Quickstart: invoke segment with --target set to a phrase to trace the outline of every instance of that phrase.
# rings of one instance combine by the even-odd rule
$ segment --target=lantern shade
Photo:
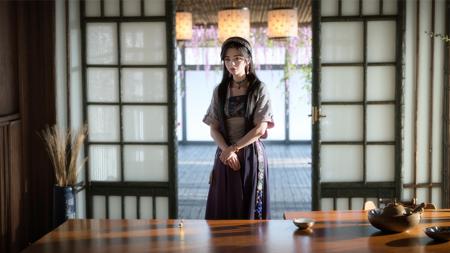
[[[224,42],[228,37],[239,36],[248,39],[250,32],[250,14],[248,8],[242,8],[240,9],[230,9],[222,10],[218,12],[218,37],[219,41]]]
[[[187,40],[191,40],[192,38],[192,13],[188,12],[176,12],[176,40],[182,41]]]
[[[268,11],[268,37],[274,39],[279,39],[291,37],[297,37],[298,33],[298,26],[297,9],[276,9]]]

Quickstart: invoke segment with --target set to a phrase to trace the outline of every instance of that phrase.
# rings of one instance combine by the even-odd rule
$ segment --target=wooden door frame
[[[403,116],[402,112],[403,98],[404,47],[406,24],[406,2],[403,0],[398,0],[396,19],[396,41],[395,45],[396,49],[395,68],[396,73],[395,86],[395,175],[395,182],[386,182],[372,183],[366,181],[366,169],[364,164],[364,180],[360,182],[327,183],[323,184],[320,183],[320,149],[321,145],[320,136],[320,126],[319,121],[313,120],[312,131],[312,140],[311,144],[312,152],[312,210],[321,210],[320,198],[324,196],[333,198],[334,205],[336,208],[336,198],[341,197],[348,198],[351,207],[351,197],[362,197],[365,199],[368,197],[387,197],[400,199],[402,187],[401,176],[403,138],[402,140],[403,122]],[[321,0],[312,1],[312,92],[312,106],[320,109],[321,103],[321,63],[320,59],[321,31]],[[326,21],[356,21],[360,20],[366,23],[367,19],[360,16],[342,16],[340,9],[337,17],[326,17]],[[371,16],[370,20],[385,20],[380,11],[380,16],[378,19],[377,15]],[[364,66],[366,70],[368,63],[364,55]],[[364,135],[363,146],[368,145]],[[364,104],[367,104],[366,97],[364,97]],[[363,42],[366,43],[366,37]],[[340,4],[338,8],[342,7]]]
[[[158,68],[166,68],[167,72],[167,102],[161,103],[140,103],[144,105],[162,105],[167,106],[168,115],[167,116],[168,139],[164,142],[144,142],[140,145],[167,145],[168,151],[168,182],[126,182],[122,177],[121,181],[116,182],[90,181],[89,168],[89,163],[85,164],[86,200],[86,214],[87,218],[93,218],[93,195],[105,196],[105,206],[106,218],[109,218],[108,200],[109,196],[117,196],[121,197],[121,208],[122,218],[125,218],[125,204],[124,200],[126,196],[135,196],[137,199],[137,218],[140,218],[139,201],[139,197],[152,197],[152,206],[153,218],[156,219],[156,197],[167,197],[169,201],[168,212],[169,218],[174,219],[178,217],[177,168],[176,107],[175,66],[176,68],[175,43],[175,0],[165,0],[165,16],[144,16],[144,1],[141,1],[141,16],[133,17],[128,17],[123,15],[123,0],[119,0],[119,11],[120,15],[116,17],[108,17],[104,15],[104,1],[101,1],[100,10],[102,14],[98,17],[89,17],[85,16],[85,4],[86,0],[80,0],[80,13],[82,76],[83,98],[83,121],[88,123],[88,119],[87,108],[89,104],[96,104],[96,102],[87,102],[87,68],[91,66],[100,67],[108,67],[113,66],[118,68],[119,91],[121,88],[121,70],[125,65],[121,64],[120,59],[120,24],[130,22],[165,22],[166,26],[167,58],[165,64],[159,65],[137,65],[133,67]],[[118,64],[104,65],[87,64],[87,56],[86,39],[87,24],[91,22],[99,22],[116,23],[117,27],[117,38]],[[95,145],[112,144],[121,146],[120,153],[121,160],[120,171],[121,175],[124,175],[124,155],[123,146],[137,143],[127,142],[121,137],[119,143],[91,141],[87,140],[84,147],[87,154],[89,151],[89,145]],[[127,103],[121,101],[120,91],[118,103],[105,103],[122,106]],[[122,125],[122,111],[119,114],[120,126]],[[126,65],[129,67],[134,65]]]
[[[450,67],[449,63],[450,53],[450,42],[447,42],[444,51],[444,79],[443,110],[443,114],[442,157],[442,166],[443,164],[442,173],[442,190],[443,188],[442,197],[442,208],[449,208],[450,204],[450,158],[450,151],[449,147],[450,139],[449,135],[450,129],[450,103],[449,99],[450,95]],[[450,0],[446,0],[445,22],[446,24],[445,30],[447,35],[450,35]]]
[[[311,104],[312,108],[320,106],[320,89],[321,77],[320,54],[321,34],[320,16],[321,0],[316,1],[312,1],[312,57],[312,95],[311,93],[312,100]],[[312,169],[311,174],[312,179],[311,183],[312,205],[312,210],[320,210],[320,198],[321,194],[320,183],[320,151],[319,153],[320,146],[319,142],[320,138],[320,124],[316,123],[312,123],[312,132],[311,149],[312,153],[311,162],[312,160],[311,169]]]

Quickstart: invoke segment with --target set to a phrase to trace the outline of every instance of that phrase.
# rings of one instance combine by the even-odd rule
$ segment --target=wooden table
[[[298,217],[312,218],[316,221],[310,241],[314,241],[313,246],[313,251],[340,252],[446,252],[450,252],[450,242],[436,242],[424,233],[424,228],[431,226],[450,226],[450,209],[441,209],[439,210],[427,210],[423,213],[421,221],[419,225],[408,231],[401,233],[385,234],[370,225],[367,219],[367,211],[325,211],[303,212],[286,212],[285,217],[289,220]]]
[[[450,252],[450,242],[438,243],[427,237],[423,232],[423,228],[433,225],[450,225],[450,210],[425,212],[421,224],[415,228],[407,232],[395,234],[382,234],[367,222],[367,212],[361,211],[290,212],[286,213],[287,218],[298,217],[311,217],[317,221],[312,230],[305,231],[297,230],[290,220],[271,220],[265,221],[231,220],[225,221],[185,220],[183,229],[178,227],[179,220],[70,220],[65,223],[39,240],[23,252],[56,252],[60,253],[77,252],[186,252],[293,252],[444,252]]]

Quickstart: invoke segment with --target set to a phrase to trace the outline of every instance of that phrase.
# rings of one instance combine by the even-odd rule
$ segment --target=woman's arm
[[[240,149],[255,142],[256,141],[262,136],[263,136],[267,129],[268,123],[269,122],[261,122],[258,124],[250,131],[238,141],[235,143],[235,147],[234,148]]]
[[[211,125],[210,123],[210,134],[214,141],[222,151],[226,149],[228,146],[225,141],[224,138],[220,132],[219,127],[220,126],[216,123],[212,123]]]
[[[220,159],[226,161],[231,155],[231,154],[240,149],[257,141],[266,131],[268,124],[267,122],[260,122],[251,130],[239,140],[234,144],[230,146],[228,146],[224,149],[222,149],[222,153]]]
[[[215,123],[211,123],[213,124],[210,124],[210,132],[211,136],[215,142],[222,151],[222,153],[229,148],[229,147],[225,141],[224,138],[220,132],[219,127],[219,125]],[[240,165],[239,160],[237,156],[237,154],[232,151],[232,152],[227,155],[227,159],[222,159],[223,157],[221,154],[220,158],[221,162],[227,165],[233,169],[235,171],[240,169]]]

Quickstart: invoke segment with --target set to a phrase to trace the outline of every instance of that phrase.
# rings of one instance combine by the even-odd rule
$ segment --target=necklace
[[[238,85],[238,89],[240,89],[242,85],[243,86],[245,84],[247,80],[246,79],[242,79],[244,80],[238,81],[233,80],[233,84],[234,83]]]

